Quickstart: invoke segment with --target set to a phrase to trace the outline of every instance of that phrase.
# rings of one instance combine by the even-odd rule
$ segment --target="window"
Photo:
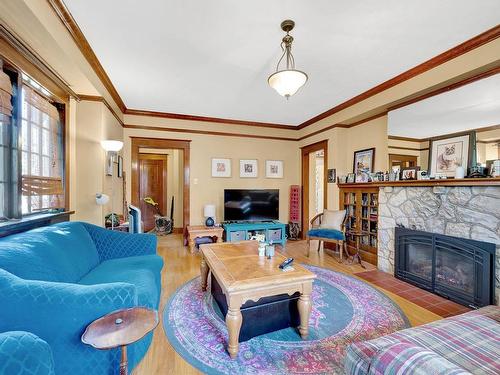
[[[0,219],[12,219],[35,213],[64,209],[65,205],[64,176],[64,131],[61,116],[60,106],[52,100],[52,96],[50,92],[29,76],[22,74],[21,87],[17,87],[18,77],[17,71],[7,74],[0,69],[0,147],[0,194],[3,198],[0,208]],[[9,109],[5,103],[12,104]]]

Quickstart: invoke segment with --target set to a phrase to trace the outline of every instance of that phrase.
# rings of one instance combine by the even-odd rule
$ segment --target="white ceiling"
[[[356,1],[324,0],[307,1],[303,0],[272,1],[266,0],[239,1],[229,0],[143,0],[139,2],[135,0],[64,0],[128,108],[236,119],[297,125],[366,90],[498,24],[500,11],[500,0],[360,0]],[[268,86],[267,78],[274,70],[281,51],[279,44],[283,35],[279,25],[286,17],[295,20],[296,26],[292,33],[295,39],[293,47],[297,68],[309,74],[309,82],[288,102]]]
[[[470,130],[500,124],[500,74],[483,79],[442,94],[431,97],[427,99],[399,109],[389,112],[388,117],[388,134],[394,136],[401,136],[415,138],[424,138]]]

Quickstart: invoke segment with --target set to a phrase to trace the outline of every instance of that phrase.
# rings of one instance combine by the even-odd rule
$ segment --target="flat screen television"
[[[279,189],[224,189],[224,221],[254,221],[279,220]]]

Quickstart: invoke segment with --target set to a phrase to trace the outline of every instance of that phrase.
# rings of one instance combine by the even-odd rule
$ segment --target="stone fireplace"
[[[382,186],[379,193],[378,244],[378,266],[381,270],[394,274],[395,270],[395,227],[402,226],[409,229],[456,237],[464,239],[471,239],[495,244],[496,250],[495,271],[495,304],[499,304],[500,292],[500,186]],[[429,265],[424,259],[429,249],[429,243],[412,243],[414,257],[411,261],[416,265],[415,272],[421,273],[422,279],[429,276]],[[459,267],[463,272],[467,272],[466,265],[459,259],[450,257],[437,278],[446,278],[451,270],[451,262],[458,261],[454,267]],[[456,283],[464,283],[457,278]]]

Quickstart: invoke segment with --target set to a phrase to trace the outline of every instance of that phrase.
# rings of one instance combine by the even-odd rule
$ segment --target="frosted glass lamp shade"
[[[101,193],[97,193],[96,196],[96,204],[101,206],[106,204],[108,203],[110,198],[108,195]]]
[[[204,206],[204,217],[209,217],[214,218],[216,214],[216,209],[215,205],[211,204],[208,204]]]
[[[120,151],[123,147],[123,142],[118,140],[103,140],[100,142],[103,149],[108,152],[116,152]]]
[[[269,85],[274,89],[282,96],[289,97],[295,94],[307,81],[308,77],[304,72],[297,70],[289,69],[291,70],[283,70],[276,72],[269,77],[268,80]]]

